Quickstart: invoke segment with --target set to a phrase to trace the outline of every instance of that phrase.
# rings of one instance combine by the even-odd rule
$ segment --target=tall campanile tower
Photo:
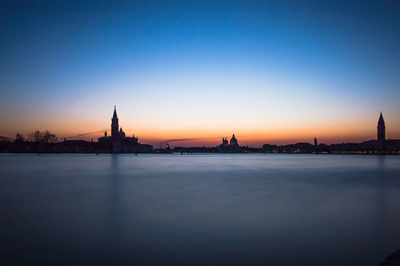
[[[114,140],[118,139],[118,135],[119,129],[118,119],[116,110],[116,106],[114,104],[114,111],[113,116],[111,122],[111,136],[113,140]]]
[[[382,112],[381,111],[380,116],[378,121],[377,130],[377,140],[380,141],[385,141],[385,122],[383,118]]]

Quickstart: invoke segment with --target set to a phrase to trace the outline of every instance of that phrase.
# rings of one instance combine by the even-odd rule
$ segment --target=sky
[[[322,143],[356,142],[375,138],[378,117],[382,110],[386,123],[387,138],[400,138],[400,1],[155,1],[140,1],[0,1],[0,135],[14,137],[18,131],[26,135],[35,130],[48,130],[56,134],[59,139],[98,139],[106,129],[109,134],[113,109],[116,104],[120,123],[126,134],[138,136],[140,142],[156,145],[163,141],[173,139],[191,139],[170,143],[174,146],[213,146],[235,133],[240,145],[259,146],[265,143],[276,144],[313,141],[315,136]]]

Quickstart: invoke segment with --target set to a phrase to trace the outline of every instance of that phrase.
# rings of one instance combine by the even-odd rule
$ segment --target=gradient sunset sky
[[[311,142],[315,136],[323,143],[359,141],[375,138],[379,111],[384,113],[388,138],[400,138],[400,1],[146,1],[133,2],[91,1],[0,1],[0,135],[14,137],[17,131],[27,135],[35,129],[50,130],[61,139],[65,137],[95,139],[110,129],[113,106],[117,105],[120,124],[128,136],[136,134],[141,142],[156,145],[164,140],[186,138],[195,140],[171,143],[173,145],[217,145],[222,137],[230,137],[234,132],[241,145],[258,146],[265,143],[278,144],[304,141]]]

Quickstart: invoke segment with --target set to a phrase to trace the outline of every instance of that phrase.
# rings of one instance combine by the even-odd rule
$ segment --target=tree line
[[[24,141],[33,142],[49,143],[53,143],[57,142],[57,136],[49,131],[48,130],[44,131],[37,130],[30,133],[26,139],[23,134],[19,132],[17,133],[15,138],[14,141],[17,142],[26,142]],[[4,136],[0,136],[0,141],[12,142],[11,141],[13,140],[9,138]]]

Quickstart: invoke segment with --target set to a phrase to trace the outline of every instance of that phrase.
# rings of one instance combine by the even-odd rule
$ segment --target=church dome
[[[119,136],[122,138],[126,137],[125,136],[125,134],[123,130],[122,131],[122,126],[120,129]]]
[[[238,142],[234,134],[233,134],[231,139],[230,140],[230,146],[238,146]]]

